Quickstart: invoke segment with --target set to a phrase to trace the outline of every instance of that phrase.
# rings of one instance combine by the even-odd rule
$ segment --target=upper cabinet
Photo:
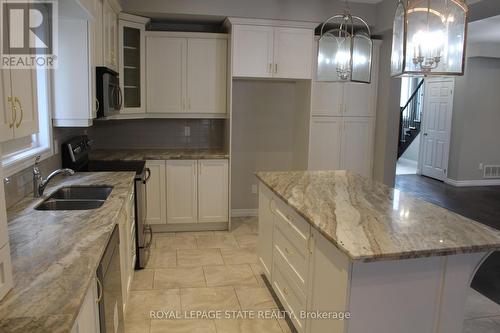
[[[119,74],[120,84],[123,94],[123,107],[121,113],[145,113],[145,30],[145,26],[150,19],[128,14],[120,14],[118,35],[119,47]]]
[[[237,77],[298,79],[311,79],[312,75],[313,61],[314,24],[296,22],[240,19],[230,18],[232,34],[233,56],[232,76]]]
[[[37,78],[35,69],[3,69],[1,72],[1,88],[0,95],[2,102],[0,113],[0,142],[8,141],[14,139],[28,136],[38,132],[38,110],[37,87]]]
[[[102,15],[103,23],[102,30],[103,36],[103,58],[105,66],[114,70],[118,72],[118,16],[121,10],[119,4],[112,0],[103,0],[103,7]]]
[[[226,115],[226,98],[227,38],[224,34],[211,34],[195,33],[191,34],[162,32],[146,32],[146,101],[147,113],[154,113],[169,114],[173,116],[187,115],[210,116],[220,117]]]

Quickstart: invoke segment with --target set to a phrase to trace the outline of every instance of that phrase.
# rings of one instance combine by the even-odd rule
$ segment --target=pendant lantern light
[[[399,0],[395,14],[393,29],[393,39],[391,61],[391,75],[397,77],[404,76],[432,76],[463,75],[465,63],[465,51],[468,8],[463,0]]]
[[[350,82],[355,82],[370,83],[371,79],[372,51],[373,46],[370,29],[368,25],[364,20],[357,16],[351,15],[346,2],[346,9],[343,14],[335,15],[331,17],[322,24],[318,46],[318,54],[317,81]],[[329,24],[334,24],[335,28],[325,31],[325,27]],[[356,22],[359,26],[354,26]]]

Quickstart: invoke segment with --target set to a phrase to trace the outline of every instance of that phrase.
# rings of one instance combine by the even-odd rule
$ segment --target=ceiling
[[[468,30],[468,40],[472,42],[487,42],[500,43],[500,16],[495,16],[489,18],[469,23]]]

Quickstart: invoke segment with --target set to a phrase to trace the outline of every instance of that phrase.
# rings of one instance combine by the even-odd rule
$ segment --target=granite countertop
[[[8,224],[13,270],[14,287],[0,303],[0,332],[70,332],[78,314],[91,281],[95,273],[110,236],[121,212],[125,207],[126,200],[133,190],[134,172],[101,172],[99,173],[77,173],[73,176],[56,179],[46,190],[44,197],[37,199],[28,196],[8,211]],[[93,210],[77,211],[37,211],[33,208],[59,187],[69,185],[110,185],[115,187],[102,207]]]
[[[405,193],[347,171],[292,171],[288,172],[257,172],[258,179],[284,201],[352,260],[372,261],[381,260],[390,260],[480,252],[486,252],[500,249],[500,232],[440,207],[411,196]]]
[[[103,149],[101,150],[95,150],[91,151],[90,158],[93,160],[159,160],[182,159],[225,159],[229,158],[229,154],[221,149],[129,149],[109,150]]]

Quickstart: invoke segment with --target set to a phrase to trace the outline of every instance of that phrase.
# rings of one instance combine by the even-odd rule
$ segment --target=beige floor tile
[[[185,287],[202,287],[206,286],[205,279],[202,267],[184,267],[182,268],[178,268],[156,269],[154,276],[154,289],[165,289]]]
[[[168,290],[153,290],[131,291],[129,295],[129,299],[127,307],[127,312],[125,318],[127,322],[139,323],[150,319],[150,311],[181,311],[180,294],[179,289],[170,289]]]
[[[255,286],[258,285],[257,279],[256,279],[250,266],[246,264],[242,265],[235,265],[213,266],[204,266],[203,269],[205,273],[206,280],[209,287],[214,286],[232,286],[251,285]]]
[[[135,271],[131,285],[131,290],[148,290],[153,288],[153,284],[154,270],[152,269],[141,269],[143,270],[139,270]]]
[[[162,268],[167,268],[176,267],[177,263],[177,257],[176,250],[163,249],[159,249],[153,248],[151,251],[149,260],[146,266],[151,269]]]
[[[195,236],[193,237],[202,236],[210,236],[214,234],[214,231],[194,231],[190,232],[176,232],[176,235],[179,236]]]
[[[268,320],[264,319],[244,319],[242,320],[216,320],[215,322],[217,329],[217,333],[283,333],[276,319],[271,319]]]
[[[258,234],[258,222],[257,217],[248,217],[246,218],[233,218],[231,221],[232,228],[231,232],[234,234]]]
[[[210,265],[223,265],[224,263],[219,249],[189,249],[187,250],[177,250],[177,263],[179,267],[199,266]]]
[[[478,319],[473,319],[464,321],[463,333],[500,333],[500,325],[491,319],[489,318],[480,318]]]
[[[465,310],[465,319],[472,319],[476,318],[496,316],[500,316],[500,305],[497,304],[473,289],[469,287],[469,291],[466,303]]]
[[[196,249],[196,240],[195,236],[174,236],[172,237],[159,237],[155,239],[155,247],[158,249]]]
[[[241,310],[233,287],[210,287],[208,288],[185,288],[181,289],[181,302],[183,311],[202,310],[202,311],[219,310],[225,311],[226,310]]]
[[[271,294],[267,288],[259,287],[236,287],[235,290],[242,309],[245,310],[255,310],[276,309],[277,306]]]
[[[216,333],[216,329],[215,324],[213,320],[205,320],[183,319],[179,319],[175,320],[152,320],[151,325],[151,333]]]
[[[230,234],[225,235],[223,234],[198,236],[196,238],[197,242],[197,246],[199,249],[210,248],[238,248],[238,244],[234,236]]]
[[[221,253],[225,264],[249,264],[258,263],[258,258],[255,249],[245,248],[240,248],[238,249],[221,249]]]
[[[235,236],[239,247],[244,248],[256,248],[258,244],[258,235],[256,234],[243,234],[241,235],[237,235]]]
[[[151,320],[150,319],[138,320],[134,321],[125,319],[124,325],[125,331],[125,333],[149,333],[150,331],[150,324]]]

